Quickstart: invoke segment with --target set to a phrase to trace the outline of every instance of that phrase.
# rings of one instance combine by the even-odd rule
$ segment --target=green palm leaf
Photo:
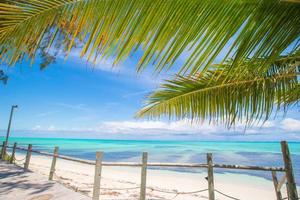
[[[54,45],[60,35],[64,34],[65,51],[69,52],[77,40],[84,43],[80,56],[86,56],[91,62],[113,55],[116,64],[123,60],[136,50],[143,49],[143,53],[136,69],[141,70],[153,63],[157,71],[170,68],[183,53],[189,54],[184,65],[180,68],[180,72],[194,74],[209,67],[223,51],[226,56],[221,56],[221,60],[233,59],[232,65],[236,66],[250,57],[254,59],[267,58],[261,65],[261,69],[271,64],[292,45],[299,39],[300,29],[300,5],[297,1],[263,0],[169,0],[13,0],[9,0],[4,3],[0,3],[0,57],[4,63],[14,64],[26,58],[34,58],[46,33],[51,35],[48,46]],[[300,47],[298,43],[292,51],[298,51]]]
[[[246,61],[248,63],[242,63],[239,68],[235,68],[236,72],[242,69],[243,73],[234,73],[230,67],[232,63],[217,66],[214,70],[210,70],[195,77],[186,77],[178,76],[176,79],[168,81],[164,84],[147,98],[146,106],[137,113],[137,117],[141,117],[158,118],[162,116],[166,116],[172,118],[182,119],[187,118],[193,121],[201,121],[207,119],[210,121],[224,123],[229,127],[233,125],[238,121],[245,122],[249,125],[255,122],[263,121],[268,119],[276,107],[276,111],[281,108],[285,110],[295,103],[299,101],[300,94],[298,78],[299,75],[300,57],[296,56],[290,57],[279,58],[276,62],[269,66],[268,70],[263,73],[255,69],[265,60]]]

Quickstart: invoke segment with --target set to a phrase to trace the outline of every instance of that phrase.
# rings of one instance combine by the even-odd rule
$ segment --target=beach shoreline
[[[169,199],[182,200],[187,199],[191,200],[202,199],[207,199],[208,195],[207,188],[206,173],[195,173],[153,169],[147,169],[147,199]],[[242,174],[234,174],[229,172],[227,173],[215,173],[215,189],[221,193],[216,192],[216,199],[231,199],[223,195],[224,194],[237,199],[250,200],[257,199],[255,200],[276,199],[274,188],[272,181],[267,180],[264,178]],[[140,167],[108,167],[104,166],[102,170],[100,193],[102,199],[110,199],[114,198],[123,199],[138,199],[139,195],[140,177]],[[87,196],[91,197],[92,193],[94,173],[94,166],[75,162],[58,159],[56,165],[56,171],[54,175],[54,180],[70,188]],[[49,157],[33,154],[30,162],[29,169],[44,176],[48,176],[51,164],[51,158]],[[16,164],[21,165],[25,154],[16,153]],[[282,192],[284,198],[287,195],[283,187]]]

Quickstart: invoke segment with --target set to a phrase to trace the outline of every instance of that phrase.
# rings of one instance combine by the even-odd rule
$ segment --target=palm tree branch
[[[51,4],[52,1],[49,1],[49,7],[45,7],[43,6],[45,9],[40,10],[41,6],[42,5],[36,4],[31,4],[31,6],[35,7],[35,9],[33,10],[37,12],[34,12],[26,18],[23,18],[25,19],[19,21],[11,27],[13,29],[18,26],[23,24],[27,22],[26,21],[32,20],[33,18],[38,17],[41,15],[44,15],[51,11],[61,9],[62,7],[77,3],[78,3],[84,0],[75,0],[77,1],[72,0],[69,2],[65,0],[66,1],[61,1],[60,4],[58,2],[55,6],[55,4]],[[26,3],[16,3],[20,6],[24,5],[27,6],[32,2],[30,2],[27,1]],[[17,6],[16,8],[18,8]]]
[[[214,1],[206,0],[201,1],[191,0],[185,2],[178,0],[169,0],[165,1],[157,0],[112,0],[108,1],[94,0],[27,0],[19,0],[8,3],[0,4],[0,10],[2,14],[0,20],[0,54],[3,61],[12,65],[19,61],[24,55],[34,58],[40,43],[46,33],[50,33],[55,36],[52,41],[54,45],[61,32],[67,36],[65,51],[69,53],[77,40],[82,40],[85,44],[81,49],[81,56],[86,56],[90,62],[113,56],[116,64],[128,57],[131,53],[143,48],[143,52],[137,66],[137,70],[142,70],[152,63],[157,71],[171,68],[182,54],[188,54],[187,58],[180,70],[183,74],[188,72],[192,75],[208,69],[225,48],[226,50],[223,60],[233,57],[232,68],[250,57],[257,58],[268,58],[261,68],[269,65],[291,45],[299,36],[300,5],[289,1],[249,0],[218,0]],[[59,29],[58,34],[54,34],[55,29]],[[229,49],[227,46],[234,37]],[[299,51],[298,47],[293,51]]]
[[[208,91],[212,91],[218,89],[222,89],[227,87],[243,85],[268,81],[274,80],[272,81],[294,77],[300,75],[300,72],[295,73],[294,71],[294,73],[290,73],[280,74],[272,77],[266,78],[265,77],[261,78],[255,78],[251,80],[246,80],[234,81],[223,84],[216,85],[202,89],[197,89],[193,91],[176,96],[169,99],[166,101],[171,101],[176,99],[178,98],[182,98],[182,97],[191,95],[195,93],[205,92]]]
[[[278,110],[282,105],[285,109],[299,100],[300,94],[297,93],[299,86],[297,78],[300,74],[299,69],[299,63],[291,62],[284,64],[282,59],[278,59],[277,64],[280,62],[282,65],[272,65],[267,72],[259,75],[251,69],[242,76],[238,76],[234,73],[230,76],[226,75],[230,71],[227,65],[220,67],[215,71],[207,72],[199,76],[193,77],[185,77],[179,76],[174,80],[167,81],[167,83],[162,85],[160,89],[156,91],[147,97],[146,106],[137,113],[136,117],[147,117],[154,118],[167,115],[170,117],[184,118],[188,117],[197,120],[202,120],[206,118],[210,120],[222,121],[229,127],[237,121],[245,119],[249,124],[254,121],[266,120],[271,116],[273,108],[276,104]],[[215,79],[210,77],[215,76],[216,72],[223,75]],[[224,78],[227,81],[224,83]]]

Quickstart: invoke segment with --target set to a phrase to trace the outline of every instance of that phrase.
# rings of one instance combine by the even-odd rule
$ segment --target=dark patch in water
[[[104,160],[106,161],[110,161],[125,160],[135,158],[141,156],[141,153],[139,152],[125,151],[121,151],[123,152],[106,152],[104,155]]]
[[[157,145],[153,147],[157,148],[166,149],[173,148],[177,148],[179,147],[175,145],[171,146],[173,145],[164,145],[166,146],[162,145]]]

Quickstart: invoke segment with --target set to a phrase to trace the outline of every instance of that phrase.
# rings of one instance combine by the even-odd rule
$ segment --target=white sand
[[[187,173],[163,170],[153,170],[149,169],[147,172],[147,199],[158,199],[193,200],[208,199],[207,191],[191,194],[183,194],[175,195],[179,192],[189,192],[198,191],[203,189],[207,189],[207,182],[205,178],[206,173]],[[276,200],[273,184],[272,182],[262,178],[247,175],[226,173],[222,174],[215,173],[215,188],[220,191],[235,198],[243,200]],[[138,199],[140,178],[140,168],[128,167],[103,167],[101,183],[101,199]],[[94,166],[58,159],[57,162],[56,171],[54,179],[59,182],[74,190],[90,196],[92,195],[92,191],[94,172]],[[49,157],[33,155],[29,167],[30,169],[43,175],[48,177],[51,161]],[[216,199],[222,200],[231,199],[220,194],[216,193]],[[24,155],[17,154],[17,159],[22,159]],[[283,187],[283,196],[286,196],[285,192]],[[129,188],[138,188],[136,189],[127,189]]]
[[[47,177],[41,175],[37,173],[26,171],[22,168],[6,162],[0,160],[0,200],[55,200],[86,200],[91,199],[83,195],[75,192],[54,181],[48,181]]]

